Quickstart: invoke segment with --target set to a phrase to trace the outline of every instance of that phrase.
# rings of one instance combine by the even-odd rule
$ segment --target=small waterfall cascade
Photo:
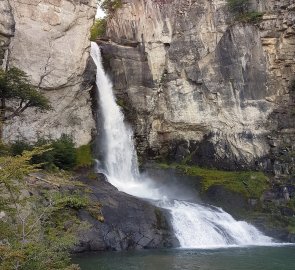
[[[138,168],[136,152],[134,147],[132,130],[124,124],[124,116],[116,102],[111,82],[105,73],[103,68],[100,49],[97,44],[92,42],[91,47],[91,55],[97,67],[97,83],[99,98],[99,104],[103,119],[103,127],[105,134],[105,173],[109,182],[120,190],[132,195],[143,198],[154,200],[157,205],[170,211],[172,218],[172,223],[175,234],[179,241],[182,248],[211,248],[248,245],[271,245],[273,242],[271,238],[264,235],[253,226],[243,221],[237,221],[230,215],[219,208],[180,200],[168,199],[164,191],[156,186],[153,181],[140,175]]]

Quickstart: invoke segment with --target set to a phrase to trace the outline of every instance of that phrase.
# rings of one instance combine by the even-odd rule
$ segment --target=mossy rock
[[[269,187],[269,183],[268,178],[263,172],[243,171],[225,171],[214,169],[200,168],[202,167],[184,165],[180,164],[174,164],[170,165],[166,164],[160,164],[161,168],[165,169],[172,168],[178,170],[187,175],[192,176],[200,177],[201,179],[202,191],[205,192],[210,188],[216,186],[221,186],[233,192],[239,193],[248,198],[260,198],[264,191]]]
[[[80,147],[76,149],[76,167],[79,168],[88,168],[92,166],[94,162],[94,159],[92,153],[91,145],[89,144],[81,146]]]

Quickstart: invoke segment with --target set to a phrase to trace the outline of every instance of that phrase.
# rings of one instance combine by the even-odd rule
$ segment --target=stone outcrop
[[[274,130],[279,130],[278,121],[274,121],[273,113],[290,101],[289,86],[294,78],[295,66],[295,12],[293,0],[281,0],[253,1],[252,8],[264,14],[261,23],[245,23],[234,21],[233,16],[229,11],[224,0],[209,1],[205,0],[160,0],[124,0],[122,8],[118,9],[108,21],[106,36],[110,42],[102,42],[106,65],[110,71],[118,97],[125,102],[126,114],[134,124],[139,151],[154,157],[161,156],[170,156],[177,161],[189,156],[195,163],[230,169],[255,167],[266,168],[270,162],[273,169],[274,162],[266,158],[273,149],[269,139]]]
[[[80,218],[90,224],[90,228],[81,234],[79,243],[74,250],[76,252],[113,250],[117,251],[122,250],[126,250],[169,247],[178,247],[179,243],[173,232],[170,222],[170,213],[166,210],[154,206],[149,202],[142,200],[119,191],[109,183],[102,177],[95,180],[85,179],[84,180],[88,187],[92,190],[91,195],[91,203],[97,202],[102,204],[101,213],[105,220],[97,220],[86,211],[80,211]]]
[[[88,80],[88,76],[85,72],[89,57],[90,42],[89,37],[96,10],[96,0],[47,0],[41,1],[35,0],[9,1],[0,1],[1,16],[0,23],[1,27],[0,32],[1,41],[3,36],[7,39],[11,37],[7,62],[8,67],[15,66],[28,73],[32,83],[36,86],[50,99],[53,109],[45,113],[37,113],[32,109],[27,111],[23,116],[14,119],[4,127],[4,137],[6,141],[11,141],[19,138],[34,141],[39,137],[59,138],[62,133],[72,135],[77,145],[86,144],[91,140],[91,133],[95,126],[91,108],[90,90],[92,86]],[[1,50],[5,50],[9,41],[5,41],[4,48],[1,44]],[[13,26],[15,21],[15,30]]]

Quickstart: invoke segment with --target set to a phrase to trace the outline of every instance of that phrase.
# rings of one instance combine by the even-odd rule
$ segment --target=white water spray
[[[154,182],[142,177],[139,173],[136,153],[134,147],[132,130],[124,124],[124,117],[119,107],[116,103],[112,88],[112,84],[105,73],[103,68],[100,50],[97,44],[92,42],[91,47],[91,55],[97,67],[97,85],[99,93],[99,103],[104,121],[105,143],[106,150],[105,157],[105,171],[109,182],[120,190],[132,195],[142,198],[157,200],[157,205],[170,210],[172,217],[172,223],[175,234],[183,248],[209,248],[248,245],[271,245],[272,239],[264,235],[253,226],[248,223],[234,220],[232,216],[220,209],[215,207],[205,206],[184,201],[174,200],[167,200],[166,195],[161,189],[156,187]]]

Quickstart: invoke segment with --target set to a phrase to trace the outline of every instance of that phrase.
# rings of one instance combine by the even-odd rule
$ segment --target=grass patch
[[[83,167],[85,168],[90,167],[93,165],[93,159],[91,145],[89,144],[81,146],[80,147],[76,149],[76,167],[80,168]]]
[[[207,191],[210,187],[217,186],[222,186],[231,191],[243,194],[246,198],[259,198],[262,194],[268,187],[268,179],[263,172],[241,171],[243,172],[224,171],[215,169],[211,169],[201,168],[196,166],[192,166],[177,164],[167,165],[169,164],[160,164],[160,167],[164,169],[173,168],[180,171],[185,174],[191,176],[196,176],[201,177],[201,182],[203,191]]]

